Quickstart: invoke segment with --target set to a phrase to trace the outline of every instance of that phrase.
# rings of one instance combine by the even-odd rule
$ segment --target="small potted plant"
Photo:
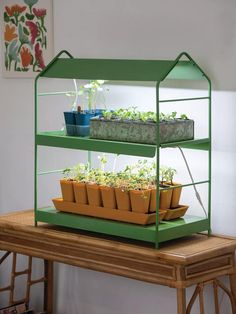
[[[122,172],[117,173],[117,175],[115,183],[115,193],[117,204],[117,208],[120,210],[130,211],[131,209],[131,205],[129,191],[127,187],[128,185],[128,181],[129,179],[126,172],[124,171]]]
[[[160,179],[160,193],[159,208],[162,209],[169,209],[171,204],[172,195],[172,191],[174,191],[167,185],[168,173],[168,168],[163,166],[161,166],[159,171]]]
[[[152,214],[152,212],[156,212],[157,207],[156,204],[157,193],[156,184],[156,164],[157,163],[153,162],[150,167],[148,173],[149,185],[150,191],[151,189],[150,204],[149,210]],[[159,192],[160,194],[160,191]]]
[[[138,176],[134,176],[131,181],[129,185],[130,198],[131,202],[131,207],[133,212],[144,213],[148,213],[149,209],[150,200],[151,192],[147,181],[142,179]]]
[[[77,84],[75,79],[73,79],[74,87],[75,87],[75,91],[70,92],[66,93],[66,97],[67,96],[70,98],[72,98],[71,106],[71,110],[69,111],[64,111],[64,115],[66,130],[66,134],[69,136],[75,136],[76,134],[76,121],[75,116],[78,98],[78,91]]]
[[[115,174],[111,172],[108,172],[104,173],[104,179],[100,186],[103,207],[107,208],[116,209],[117,207],[116,199],[115,195],[115,191],[114,187],[116,180],[116,174]]]
[[[103,156],[97,156],[100,161],[100,168],[98,169],[90,169],[88,177],[88,181],[86,185],[88,198],[89,205],[100,206],[102,206],[102,196],[100,186],[104,185],[106,180],[105,169],[105,164],[107,163],[107,159],[105,154],[101,155]]]
[[[75,199],[76,203],[81,204],[88,204],[88,200],[87,193],[86,184],[88,179],[89,169],[90,166],[89,163],[83,164],[79,163],[74,169],[74,173],[75,173],[73,184]]]
[[[131,170],[132,172],[130,176],[129,188],[131,203],[131,207],[133,212],[146,213],[148,213],[149,209],[151,193],[150,185],[152,174],[151,174],[153,165],[154,164],[150,165],[147,160],[139,160],[132,168]]]
[[[98,206],[102,206],[102,201],[100,187],[98,183],[99,180],[98,180],[101,175],[103,175],[99,169],[91,169],[89,172],[88,177],[88,181],[86,184],[86,185],[88,200],[89,205]]]
[[[106,208],[115,209],[116,209],[116,201],[114,189],[114,185],[115,175],[110,172],[105,172],[105,164],[107,163],[107,159],[105,154],[102,155],[97,157],[100,161],[100,168],[97,175],[96,180],[100,190],[102,202],[102,206]]]
[[[80,86],[78,94],[81,98],[82,99],[81,104],[78,108],[77,112],[75,115],[77,134],[79,136],[87,136],[89,135],[90,125],[90,119],[93,117],[100,115],[102,113],[102,109],[97,109],[97,106],[99,95],[103,97],[105,101],[105,99],[103,93],[103,87],[104,81],[102,80],[91,80],[89,83],[84,85]]]
[[[170,185],[168,186],[174,187],[172,190],[172,196],[171,201],[170,208],[177,208],[179,205],[180,198],[182,190],[181,184],[179,183],[173,182],[174,175],[178,172],[176,170],[170,167],[169,166],[166,170],[166,180],[165,184]]]
[[[98,101],[99,95],[105,100],[103,93],[103,88],[104,80],[91,80],[90,83],[83,85],[78,88],[76,80],[73,80],[75,89],[75,91],[69,92],[65,95],[72,97],[71,111],[65,111],[64,113],[67,135],[74,136],[74,135],[81,136],[89,136],[89,131],[90,119],[93,117],[101,114],[103,110],[101,109],[97,109],[96,106]],[[78,105],[78,98],[81,97],[81,105]]]
[[[73,169],[71,168],[67,168],[63,170],[63,175],[64,175],[63,179],[60,180],[60,183],[62,195],[63,200],[69,202],[74,202],[75,200],[74,192],[73,187],[74,178]]]

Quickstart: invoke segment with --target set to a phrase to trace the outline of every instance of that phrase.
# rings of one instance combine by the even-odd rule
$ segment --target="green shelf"
[[[74,149],[84,150],[89,151],[103,152],[128,155],[146,157],[155,157],[156,147],[157,146],[153,145],[124,142],[111,141],[105,140],[91,139],[88,137],[77,137],[69,136],[65,135],[63,131],[55,131],[53,132],[41,132],[36,135],[36,144],[39,145],[55,147]]]
[[[203,139],[199,139],[183,141],[180,142],[166,143],[160,145],[161,148],[168,148],[173,147],[173,148],[178,146],[182,148],[192,149],[203,150],[208,150],[210,149],[210,145],[211,143],[209,138],[205,138]]]
[[[104,140],[94,139],[87,137],[74,137],[65,135],[63,131],[54,131],[50,132],[41,132],[36,135],[36,144],[38,145],[64,148],[85,150],[90,151],[104,152],[111,153],[128,155],[146,157],[154,157],[156,152],[156,145],[135,143]],[[178,142],[161,144],[160,147],[164,148],[171,147],[176,147],[178,146],[186,148],[208,150],[210,143],[209,139],[197,139],[195,140]]]
[[[66,213],[60,212],[51,206],[47,208],[39,209],[36,212],[36,220],[42,222],[83,230],[112,235],[127,238],[155,243],[157,234],[155,224],[148,226],[143,226],[127,223],[112,221],[104,219]],[[184,218],[180,218],[172,221],[161,222],[159,225],[158,242],[162,242],[176,238],[186,236],[196,232],[205,231],[209,229],[209,219],[190,215],[185,215]]]

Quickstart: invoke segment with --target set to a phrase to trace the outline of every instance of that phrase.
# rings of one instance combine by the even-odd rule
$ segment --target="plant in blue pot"
[[[103,110],[98,108],[97,109],[97,104],[102,101],[105,105],[104,87],[103,89],[104,80],[92,80],[87,84],[80,86],[78,93],[80,97],[81,101],[80,100],[81,105],[78,106],[77,111],[75,115],[76,129],[76,135],[81,136],[88,136],[89,134],[90,119],[101,114]]]
[[[77,135],[76,122],[76,118],[75,118],[77,110],[77,106],[79,91],[78,93],[77,83],[75,79],[73,80],[74,84],[75,91],[73,91],[66,93],[67,96],[71,98],[72,98],[71,109],[70,111],[64,111],[64,115],[66,130],[66,134],[69,136],[75,136]]]

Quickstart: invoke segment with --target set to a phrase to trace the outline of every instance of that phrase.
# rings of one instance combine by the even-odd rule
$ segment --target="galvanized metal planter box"
[[[122,141],[140,143],[156,144],[157,138],[156,123],[152,122],[132,121],[127,120],[127,121],[115,119],[107,120],[103,118],[95,117],[90,120],[90,136],[91,138],[112,140],[117,141]],[[169,121],[160,121],[160,143],[164,143],[173,142],[179,141],[190,140],[194,138],[194,121],[189,119],[177,119]]]

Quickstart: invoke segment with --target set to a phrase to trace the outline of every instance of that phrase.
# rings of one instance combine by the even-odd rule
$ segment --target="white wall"
[[[234,209],[235,199],[235,180],[236,170],[234,163],[236,152],[236,142],[234,134],[234,124],[236,92],[227,90],[235,90],[235,81],[233,75],[233,57],[236,51],[236,43],[234,21],[234,15],[236,4],[233,0],[225,2],[209,0],[205,1],[177,1],[161,1],[147,0],[125,1],[103,0],[99,1],[55,0],[54,8],[55,54],[62,49],[66,49],[76,56],[85,57],[100,57],[153,59],[158,58],[174,58],[180,51],[187,50],[212,78],[215,88],[219,91],[213,91],[213,145],[212,226],[214,232],[236,235],[235,224],[236,213]],[[56,282],[57,297],[56,302],[56,314],[121,314],[166,313],[170,314],[175,313],[175,291],[168,288],[156,286],[105,274],[59,265],[57,269]],[[33,131],[34,112],[33,79],[5,79],[0,76],[0,143],[1,147],[0,160],[0,212],[24,209],[33,207]],[[222,304],[222,313],[230,313],[224,297]],[[45,159],[45,168],[54,160]],[[199,167],[197,159],[193,165]],[[211,314],[210,303],[207,312]],[[47,192],[41,191],[45,198]],[[69,160],[67,152],[64,157]],[[210,290],[206,293],[210,297]],[[223,196],[227,192],[228,197]],[[192,313],[198,313],[196,309]]]

